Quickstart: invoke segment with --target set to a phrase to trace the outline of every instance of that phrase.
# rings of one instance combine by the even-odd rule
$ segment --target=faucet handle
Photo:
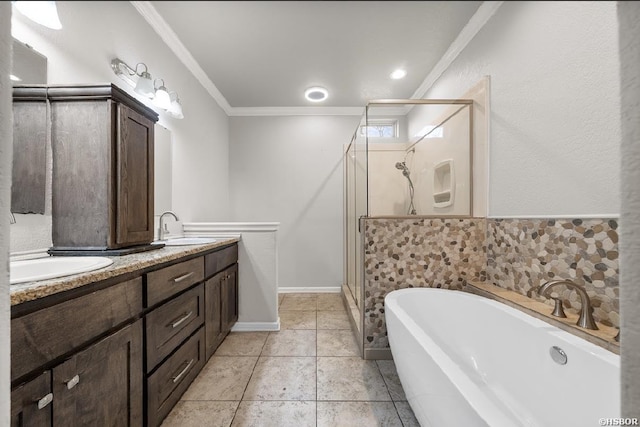
[[[554,311],[553,309],[552,315],[556,317],[562,318],[566,318],[567,317],[564,311],[563,304],[561,299],[556,297],[552,297],[552,298],[555,302]]]

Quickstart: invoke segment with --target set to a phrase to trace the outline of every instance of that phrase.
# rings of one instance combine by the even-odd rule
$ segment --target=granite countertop
[[[219,238],[216,242],[198,245],[178,246],[166,246],[162,248],[128,255],[105,257],[114,260],[112,265],[96,270],[52,279],[10,285],[10,297],[12,306],[52,295],[61,292],[73,289],[92,283],[112,278],[121,275],[143,269],[191,255],[207,251],[233,243],[239,242],[239,238]]]

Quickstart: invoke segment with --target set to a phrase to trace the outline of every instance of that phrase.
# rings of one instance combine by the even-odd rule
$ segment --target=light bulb
[[[155,93],[154,104],[158,107],[167,110],[169,110],[171,106],[171,102],[169,94],[163,83],[160,87],[156,89]]]

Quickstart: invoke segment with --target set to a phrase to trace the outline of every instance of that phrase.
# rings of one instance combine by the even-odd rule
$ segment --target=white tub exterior
[[[620,363],[619,356],[540,320],[494,300],[459,291],[425,288],[411,288],[390,292],[385,299],[385,314],[390,346],[400,379],[409,402],[422,427],[477,426],[504,427],[527,426],[545,427],[556,426],[571,427],[598,426],[600,418],[620,417]],[[549,351],[552,346],[560,347],[567,354],[567,362],[564,366],[553,361]]]

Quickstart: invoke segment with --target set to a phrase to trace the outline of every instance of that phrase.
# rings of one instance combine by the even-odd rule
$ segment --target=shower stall
[[[369,102],[350,142],[344,146],[344,242],[345,272],[343,292],[350,307],[350,315],[362,351],[365,344],[363,332],[365,309],[363,302],[369,293],[365,259],[367,248],[365,240],[365,227],[376,219],[411,219],[471,217],[473,204],[472,176],[473,154],[472,145],[473,101],[469,99],[378,100]]]

